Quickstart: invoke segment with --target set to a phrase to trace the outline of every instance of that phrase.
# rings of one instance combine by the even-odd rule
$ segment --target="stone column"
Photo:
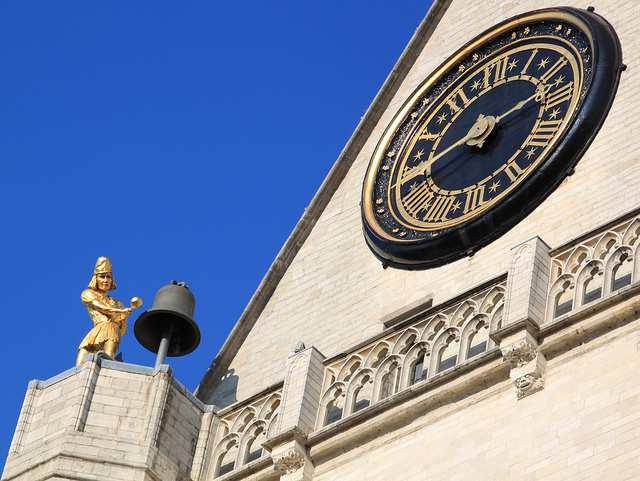
[[[286,363],[286,371],[278,424],[275,433],[264,445],[271,453],[275,471],[280,474],[280,479],[284,481],[310,481],[313,475],[313,464],[309,456],[306,446],[307,435],[313,431],[321,394],[322,379],[324,372],[323,360],[324,356],[313,347],[305,348],[304,344],[300,343],[289,356]]]
[[[536,237],[513,248],[511,252],[512,257],[508,272],[504,315],[501,328],[492,334],[492,338],[499,344],[502,354],[511,367],[510,376],[514,384],[517,400],[543,389],[546,360],[540,351],[537,339],[540,327],[544,322],[546,303],[549,284],[550,262],[549,247],[540,238]]]

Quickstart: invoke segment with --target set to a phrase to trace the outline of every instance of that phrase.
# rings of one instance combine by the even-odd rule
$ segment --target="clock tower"
[[[194,393],[187,392],[164,365],[154,369],[91,358],[77,368],[55,378],[30,384],[3,476],[3,480],[86,479],[306,481],[543,480],[628,480],[640,478],[640,101],[637,67],[640,63],[640,3],[635,0],[593,0],[590,6],[576,0],[434,0],[398,61],[272,265]],[[106,399],[104,386],[120,386]]]

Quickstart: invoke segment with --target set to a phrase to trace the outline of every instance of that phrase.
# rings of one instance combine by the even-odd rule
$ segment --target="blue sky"
[[[269,2],[28,2],[13,0],[0,3],[0,37],[2,66],[0,78],[0,202],[2,215],[0,301],[4,337],[0,351],[4,389],[0,402],[0,462],[3,466],[28,380],[47,378],[73,366],[78,342],[91,326],[79,296],[88,281],[97,255],[111,256],[119,288],[112,294],[123,301],[139,294],[149,308],[156,289],[172,279],[188,281],[197,298],[196,315],[204,339],[197,351],[187,357],[170,359],[177,377],[193,390],[255,289],[428,8],[428,0],[377,1]],[[154,356],[137,344],[131,329],[120,347],[127,362],[152,366]]]

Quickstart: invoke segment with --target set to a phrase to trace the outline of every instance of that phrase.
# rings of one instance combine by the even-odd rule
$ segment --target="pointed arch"
[[[421,338],[422,341],[432,342],[438,334],[440,332],[446,328],[449,324],[449,318],[441,313],[437,313],[433,318],[429,320],[423,331]]]
[[[478,312],[477,305],[474,301],[470,300],[466,300],[459,304],[450,318],[450,325],[461,326],[466,322]]]
[[[489,335],[490,319],[487,314],[477,314],[466,323],[462,330],[461,336],[460,353],[458,357],[459,362],[463,362],[484,352],[489,348]]]
[[[592,258],[592,254],[590,249],[583,245],[578,245],[580,246],[575,247],[569,256],[563,267],[563,273],[567,273],[576,274],[582,266]]]
[[[634,246],[637,242],[640,237],[640,219],[636,217],[626,229],[622,236],[622,244],[630,246]]]
[[[343,365],[338,373],[337,380],[344,382],[348,382],[357,371],[362,365],[362,358],[358,355],[352,355]]]
[[[231,432],[242,433],[247,426],[256,416],[256,412],[254,408],[250,406],[246,406],[240,413],[236,418],[231,427]]]
[[[379,341],[369,353],[366,357],[363,365],[366,367],[377,368],[384,360],[388,355],[391,349],[389,343],[385,341]]]
[[[505,290],[503,286],[499,285],[491,288],[489,291],[484,297],[480,304],[479,313],[492,313],[496,308],[499,304],[503,303]]]
[[[267,426],[264,420],[257,420],[250,423],[245,430],[239,441],[238,461],[242,461],[238,464],[243,465],[260,458],[263,454],[262,442],[266,439],[266,434]]]
[[[392,350],[392,354],[405,354],[411,347],[419,338],[419,333],[416,329],[411,327],[407,329],[399,336],[394,345]]]
[[[347,416],[370,405],[373,400],[373,386],[374,372],[372,369],[364,368],[353,378],[347,387],[345,402],[345,416]]]
[[[604,287],[605,295],[619,290],[633,283],[634,264],[633,250],[627,246],[623,246],[617,248],[606,261],[604,281]]]
[[[213,459],[215,460],[214,469],[214,477],[222,476],[223,475],[234,470],[238,466],[239,443],[239,437],[235,432],[227,435],[219,442],[214,451]]]
[[[281,397],[280,393],[274,393],[266,399],[261,408],[258,414],[258,419],[269,420],[275,413],[279,407],[281,402]]]
[[[343,418],[344,417],[345,399],[346,386],[343,382],[337,381],[324,394],[320,404],[320,408],[318,412],[318,416],[317,425],[319,428],[333,423]]]
[[[577,276],[576,285],[576,291],[574,309],[581,306],[597,300],[603,297],[604,293],[604,263],[598,259],[587,262]]]
[[[397,392],[399,388],[400,371],[402,360],[400,356],[391,354],[393,355],[388,356],[378,368],[374,376],[373,395],[373,403],[391,396]]]
[[[574,299],[575,281],[573,274],[563,274],[554,282],[550,289],[547,304],[547,314],[546,319],[551,320],[567,313],[573,310]]]
[[[407,353],[402,363],[400,383],[400,389],[403,389],[427,378],[429,374],[429,358],[431,351],[430,346],[427,342],[421,341],[413,346]]]
[[[461,336],[460,329],[455,327],[450,327],[438,335],[433,345],[430,363],[430,373],[436,374],[455,366],[458,362],[460,342]]]
[[[611,252],[620,244],[620,237],[616,232],[608,231],[602,235],[595,245],[593,257],[598,259],[603,260],[608,257]]]

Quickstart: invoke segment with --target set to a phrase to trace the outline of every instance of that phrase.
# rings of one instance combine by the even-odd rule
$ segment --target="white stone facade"
[[[379,136],[400,105],[429,72],[472,37],[506,18],[534,9],[557,5],[588,6],[576,1],[527,0],[437,1],[324,185],[310,212],[320,210],[301,221],[198,389],[197,399],[178,384],[166,369],[160,371],[95,359],[54,379],[29,386],[2,480],[72,479],[77,480],[148,479],[157,481],[264,480],[302,481],[545,480],[640,480],[640,168],[640,97],[636,64],[640,56],[640,1],[595,0],[590,4],[614,26],[622,42],[626,70],[607,120],[573,174],[528,217],[502,237],[472,256],[436,269],[412,272],[383,268],[366,247],[361,230],[360,198],[363,175]]]

